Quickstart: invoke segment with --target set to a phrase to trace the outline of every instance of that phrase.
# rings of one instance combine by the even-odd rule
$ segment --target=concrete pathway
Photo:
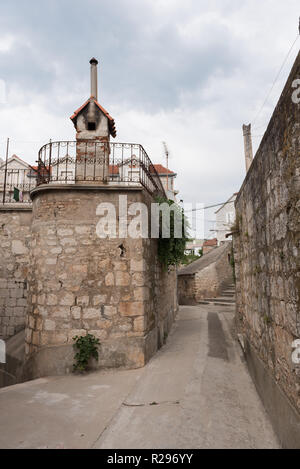
[[[166,344],[144,369],[129,371],[102,371],[83,376],[51,377],[0,389],[0,448],[133,448],[174,449],[197,448],[279,448],[278,443],[243,361],[242,353],[232,334],[233,308],[209,305],[181,307],[178,319]]]

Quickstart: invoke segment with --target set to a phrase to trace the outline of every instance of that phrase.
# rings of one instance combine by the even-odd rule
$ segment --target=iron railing
[[[31,203],[30,194],[31,190],[36,187],[37,183],[37,177],[38,173],[37,168],[31,167],[27,169],[12,169],[10,166],[0,169],[0,204],[23,203]]]
[[[59,184],[72,184],[89,182],[93,184],[126,185],[124,186],[141,185],[151,194],[156,195],[165,196],[165,192],[161,181],[155,168],[142,145],[138,144],[91,141],[81,141],[67,141],[51,142],[45,145],[40,149],[38,158],[37,185],[54,183]]]

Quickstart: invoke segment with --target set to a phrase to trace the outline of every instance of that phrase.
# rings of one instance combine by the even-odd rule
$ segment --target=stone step
[[[6,352],[10,355],[14,356],[16,351],[19,351],[20,348],[25,347],[25,330],[23,329],[17,333],[13,336],[6,340]]]
[[[229,293],[222,293],[223,298],[224,297],[233,298],[235,297],[235,294]]]
[[[214,302],[213,304],[216,306],[231,307],[232,307],[236,304],[232,303],[234,304],[231,303],[228,303]]]
[[[235,302],[235,300],[233,300],[226,298],[220,297],[216,297],[218,298],[205,298],[204,301],[213,302],[221,302],[230,304],[234,304]]]

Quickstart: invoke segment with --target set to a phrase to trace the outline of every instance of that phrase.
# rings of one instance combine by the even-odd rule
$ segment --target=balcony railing
[[[29,167],[28,169],[13,169],[9,167],[3,169],[3,166],[0,172],[0,204],[24,203],[31,204],[30,191],[36,187],[37,181],[37,169]]]
[[[113,143],[94,141],[60,141],[46,144],[39,151],[37,176],[37,184],[74,184],[83,183],[131,186],[142,185],[150,194],[164,196],[165,194],[163,186],[155,168],[142,145],[138,144],[122,143]]]
[[[14,169],[9,166],[0,168],[0,204],[23,203],[31,204],[30,191],[40,184],[83,184],[88,183],[96,185],[125,186],[143,186],[150,194],[165,197],[165,192],[161,181],[155,168],[142,145],[138,144],[76,141],[62,141],[45,144],[39,151],[37,166],[30,166],[26,169]]]

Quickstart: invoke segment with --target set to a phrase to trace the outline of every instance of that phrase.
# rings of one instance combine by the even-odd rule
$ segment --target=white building
[[[37,168],[32,166],[31,166],[16,155],[14,155],[8,159],[7,163],[2,161],[0,164],[0,200],[2,203],[4,190],[5,190],[5,202],[12,203],[16,201],[14,198],[14,191],[17,190],[20,198],[19,199],[20,202],[30,202],[29,192],[36,186]]]
[[[188,255],[201,255],[202,253],[203,248],[204,240],[194,239],[194,240],[187,243],[186,245],[185,254]]]
[[[176,196],[179,192],[180,191],[175,190],[175,180],[177,176],[177,174],[161,165],[162,164],[155,164],[153,165],[161,181],[168,199],[176,201]]]
[[[235,221],[235,208],[234,204],[236,199],[237,192],[230,197],[226,203],[225,203],[215,212],[216,216],[216,237],[218,242],[218,246],[224,242],[229,240],[225,238],[227,234],[231,232],[231,228]]]

